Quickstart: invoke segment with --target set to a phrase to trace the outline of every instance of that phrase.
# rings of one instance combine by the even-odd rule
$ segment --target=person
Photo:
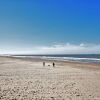
[[[55,67],[55,63],[53,61],[53,67]]]
[[[43,66],[45,66],[45,62],[43,62]]]

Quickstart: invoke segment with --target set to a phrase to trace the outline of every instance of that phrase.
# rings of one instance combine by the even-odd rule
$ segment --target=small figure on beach
[[[55,63],[53,61],[53,67],[55,67]]]
[[[43,66],[45,66],[45,62],[43,62]]]

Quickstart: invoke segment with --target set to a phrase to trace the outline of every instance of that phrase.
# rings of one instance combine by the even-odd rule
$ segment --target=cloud
[[[100,54],[100,44],[83,44],[85,43],[77,44],[73,44],[67,43],[65,44],[60,44],[59,46],[59,44],[48,46],[36,46],[32,48],[25,48],[13,49],[15,48],[8,50],[3,50],[3,52],[0,52],[2,55],[2,53],[5,54]]]
[[[67,43],[68,44],[59,45],[45,46],[43,46],[35,48],[34,53],[39,54],[96,54],[100,53],[100,45],[92,44],[86,44],[82,43],[78,45]]]

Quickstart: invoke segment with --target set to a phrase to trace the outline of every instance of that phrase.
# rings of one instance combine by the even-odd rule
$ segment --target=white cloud
[[[100,53],[100,45],[92,44],[86,44],[82,43],[78,45],[72,44],[66,43],[68,44],[60,45],[45,46],[34,48],[37,49],[33,52],[35,53],[39,54],[37,53],[42,54],[92,54],[90,53],[96,54]]]
[[[65,43],[67,44],[64,44],[60,45],[62,44],[58,45],[60,44],[49,46],[37,46],[36,48],[36,46],[32,48],[24,48],[16,49],[15,51],[14,47],[12,51],[11,49],[9,50],[3,50],[3,52],[0,50],[1,55],[3,53],[4,54],[8,54],[6,53],[11,54],[98,54],[99,53],[100,55],[100,44],[86,44],[82,43],[77,45],[75,44]]]

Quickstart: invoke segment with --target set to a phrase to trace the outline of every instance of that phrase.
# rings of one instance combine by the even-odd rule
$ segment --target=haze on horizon
[[[100,1],[96,0],[0,0],[0,54],[100,54]]]

